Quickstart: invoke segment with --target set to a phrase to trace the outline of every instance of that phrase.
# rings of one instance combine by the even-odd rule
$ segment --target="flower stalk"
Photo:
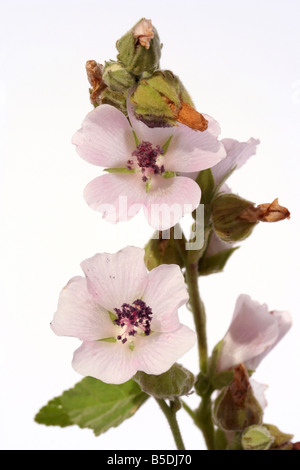
[[[165,401],[166,400],[160,399],[156,399],[157,402],[165,416],[168,422],[174,438],[177,448],[177,450],[185,450],[185,448],[179,427],[176,415],[176,407],[172,405],[172,401],[169,407]]]
[[[189,302],[191,309],[193,313],[195,325],[197,333],[198,343],[198,348],[200,365],[200,369],[203,373],[207,373],[208,351],[207,343],[206,326],[206,317],[204,305],[200,297],[198,283],[198,263],[194,262],[189,262],[189,253],[188,251],[186,270],[186,279],[188,287],[189,297],[190,298]]]

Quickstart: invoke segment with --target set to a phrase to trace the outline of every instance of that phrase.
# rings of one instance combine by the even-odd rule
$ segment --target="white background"
[[[229,183],[233,191],[257,203],[271,202],[275,197],[291,211],[292,219],[275,224],[260,224],[229,262],[224,273],[201,279],[201,289],[208,313],[208,333],[210,349],[222,338],[229,324],[237,296],[243,292],[276,310],[289,310],[295,319],[293,329],[259,367],[254,378],[268,384],[266,422],[271,422],[300,440],[299,417],[299,224],[300,99],[299,28],[300,4],[298,0],[277,1],[271,0],[163,0],[141,1],[63,0],[0,0],[1,88],[1,246],[1,382],[0,419],[1,449],[174,449],[174,443],[166,422],[155,402],[149,400],[135,417],[96,439],[91,431],[73,427],[65,429],[38,425],[33,420],[35,413],[50,399],[82,379],[71,368],[72,353],[80,344],[76,339],[56,337],[49,328],[60,290],[71,277],[81,273],[79,265],[82,260],[102,251],[114,252],[128,245],[144,246],[152,232],[141,214],[131,221],[114,226],[108,224],[83,201],[82,192],[86,184],[100,172],[79,158],[69,141],[90,108],[85,60],[96,59],[99,63],[116,57],[115,41],[143,16],[152,19],[164,44],[161,65],[179,75],[192,96],[198,110],[214,116],[221,124],[223,137],[232,137],[243,141],[252,136],[262,140],[257,155],[232,177]],[[187,448],[196,449],[203,446],[200,435],[185,412],[178,414]],[[195,348],[180,361],[197,373],[197,356]],[[186,324],[193,326],[189,311],[183,311],[181,317]],[[198,402],[195,396],[189,399],[192,407]]]

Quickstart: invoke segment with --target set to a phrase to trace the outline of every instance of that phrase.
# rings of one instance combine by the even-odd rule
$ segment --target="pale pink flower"
[[[74,136],[72,142],[76,145],[78,154],[88,162],[106,169],[107,174],[99,176],[88,184],[83,194],[90,207],[102,213],[104,218],[112,223],[130,219],[143,208],[149,224],[156,229],[165,230],[175,225],[184,214],[192,212],[200,204],[201,190],[194,180],[183,174],[209,168],[218,163],[226,154],[223,144],[217,138],[220,132],[219,126],[212,118],[205,116],[209,123],[206,132],[196,131],[182,124],[176,126],[161,128],[150,128],[136,118],[128,105],[128,109],[131,125],[123,113],[112,106],[103,104],[88,114],[83,122],[82,127]]]
[[[58,309],[50,326],[57,335],[77,337],[84,342],[74,353],[73,366],[76,371],[85,376],[91,376],[108,383],[119,384],[127,381],[138,371],[156,375],[164,373],[195,344],[196,333],[179,322],[178,309],[187,302],[188,296],[181,270],[177,265],[161,265],[148,273],[144,263],[144,249],[128,247],[114,254],[102,253],[82,262],[81,266],[85,275],[72,278],[60,294]]]
[[[256,301],[252,300],[248,295],[240,295],[237,300],[232,320],[228,330],[224,338],[218,362],[218,370],[220,371],[229,369],[241,363],[251,370],[255,370],[265,356],[272,350],[288,331],[293,323],[290,314],[285,311],[272,311],[270,312],[266,304],[260,304]]]

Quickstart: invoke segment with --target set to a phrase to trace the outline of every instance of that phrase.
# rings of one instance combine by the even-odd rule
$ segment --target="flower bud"
[[[168,371],[160,375],[150,375],[140,371],[134,376],[134,380],[138,383],[144,392],[158,399],[167,399],[174,400],[178,397],[188,394],[194,384],[194,375],[189,371],[179,364],[175,363]]]
[[[147,20],[143,18],[128,32],[121,38],[117,42],[116,46],[119,52],[117,58],[125,66],[127,70],[135,75],[140,75],[146,72],[151,73],[159,66],[159,62],[161,55],[161,45],[158,33],[152,25],[151,20]]]
[[[108,88],[106,88],[101,94],[101,104],[108,104],[113,106],[120,110],[127,117],[127,113],[126,98],[124,94],[120,92],[113,91]]]
[[[234,378],[231,384],[222,391],[215,401],[214,412],[214,420],[219,427],[225,431],[242,431],[249,426],[262,423],[263,412],[258,402],[255,397],[250,384],[247,371],[243,364],[241,364],[234,369]]]
[[[112,91],[121,92],[127,90],[135,84],[135,77],[129,72],[126,69],[121,63],[113,61],[105,62],[105,68],[104,66],[102,77],[105,83]]]
[[[290,213],[288,209],[284,207],[279,205],[277,197],[272,203],[267,203],[261,204],[256,207],[252,206],[245,208],[239,216],[240,219],[252,222],[262,221],[263,222],[275,222],[286,219],[286,218],[290,219]]]
[[[94,60],[90,60],[86,62],[86,70],[89,83],[92,87],[90,90],[90,98],[91,102],[96,108],[100,103],[100,95],[102,91],[107,87],[103,80],[102,74],[103,70],[103,65],[99,64]]]
[[[266,427],[258,425],[254,425],[245,429],[242,435],[241,439],[241,443],[244,450],[268,450],[274,442],[274,439]]]
[[[248,208],[253,206],[253,203],[239,197],[239,196],[229,193],[222,194],[215,199],[212,204],[212,219],[215,231],[218,237],[222,240],[229,243],[244,239],[250,235],[257,222],[245,220],[240,218],[240,214]]]
[[[208,123],[204,117],[194,109],[193,104],[189,95],[179,78],[170,71],[156,71],[151,77],[141,79],[138,84],[137,88],[131,96],[130,100],[133,105],[134,111],[138,118],[146,123],[149,127],[169,125],[175,125],[179,122],[184,124],[193,129],[203,131],[207,129]]]

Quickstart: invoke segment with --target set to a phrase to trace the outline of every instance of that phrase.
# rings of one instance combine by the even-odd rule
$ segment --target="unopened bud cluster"
[[[109,104],[115,107],[127,116],[127,99],[129,94],[130,103],[138,119],[142,120],[150,127],[157,127],[174,126],[179,122],[185,124],[193,129],[203,131],[207,129],[208,123],[204,116],[197,112],[187,91],[178,77],[168,70],[159,70],[162,45],[157,31],[152,24],[151,20],[143,18],[129,31],[117,41],[116,46],[118,51],[117,60],[110,60],[105,62],[104,66],[94,61],[88,61],[86,67],[88,78],[91,85],[90,94],[91,103],[96,107],[101,104]]]

